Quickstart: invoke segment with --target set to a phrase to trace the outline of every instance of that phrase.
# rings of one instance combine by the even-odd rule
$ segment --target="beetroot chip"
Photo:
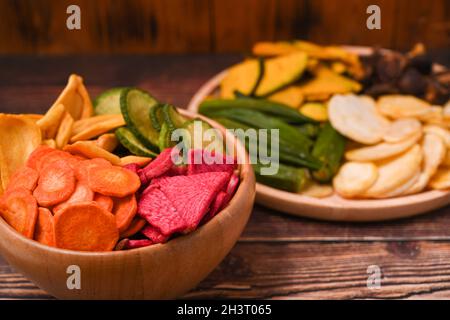
[[[196,150],[193,149],[189,151],[188,158],[188,175],[192,175],[201,173],[212,172],[227,172],[232,173],[236,168],[236,162],[232,157],[219,154],[212,153],[208,151],[196,149]]]
[[[186,229],[188,225],[180,215],[172,203],[161,190],[157,187],[150,185],[140,197],[138,205],[138,214],[152,225],[160,230],[162,234],[169,236],[176,232],[180,232]]]
[[[141,180],[142,184],[146,184],[150,182],[151,179],[164,175],[168,171],[174,166],[171,155],[173,148],[168,148],[163,151],[159,156],[152,161],[144,168],[138,171],[138,174]]]
[[[151,240],[147,239],[141,239],[137,240],[128,240],[125,245],[124,249],[131,249],[145,247],[152,245],[153,243]]]
[[[163,177],[153,180],[152,185],[159,188],[177,211],[179,215],[186,223],[185,233],[195,230],[202,219],[208,211],[216,196],[228,183],[231,174],[227,172],[208,172],[198,174],[185,176]],[[147,220],[151,224],[159,228],[164,234],[168,234],[160,227],[151,221]]]
[[[148,225],[142,229],[141,233],[150,240],[151,240],[153,244],[161,243],[165,243],[171,237],[166,235],[162,234],[160,230],[151,225]]]
[[[226,192],[227,193],[229,197],[228,201],[232,199],[231,198],[234,194],[239,184],[239,177],[237,174],[233,174],[230,179],[227,187]]]
[[[209,211],[205,216],[202,222],[203,223],[205,223],[212,219],[226,204],[228,196],[226,192],[222,191],[221,190],[215,199]]]

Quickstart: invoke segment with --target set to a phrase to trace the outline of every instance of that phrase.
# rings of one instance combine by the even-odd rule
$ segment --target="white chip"
[[[449,189],[450,187],[450,168],[440,168],[437,172],[432,178],[429,184],[430,187],[434,189],[438,189],[440,190],[445,189]]]
[[[308,196],[316,198],[324,198],[332,195],[334,191],[332,187],[330,185],[320,184],[312,182],[300,193],[303,195]]]
[[[413,146],[421,137],[421,133],[420,131],[411,137],[403,141],[395,143],[389,143],[385,142],[375,145],[351,150],[345,153],[346,160],[357,161],[376,161],[384,159],[400,154],[404,152]]]
[[[423,157],[421,147],[417,144],[406,152],[392,159],[392,158],[379,163],[378,168],[379,176],[377,180],[364,194],[364,196],[373,198],[380,197],[392,191],[407,182],[414,177],[420,169],[421,162]]]
[[[415,118],[422,114],[426,113],[430,106],[427,102],[416,97],[408,95],[386,95],[380,97],[377,102],[377,107],[379,112],[383,115],[393,119],[408,118]]]
[[[441,127],[437,125],[426,125],[425,127],[424,125],[423,131],[426,133],[431,133],[437,135],[442,138],[447,148],[450,148],[450,131]]]
[[[330,122],[335,129],[343,135],[357,142],[365,144],[374,144],[380,142],[386,129],[386,120],[378,113],[373,99],[366,97],[361,97],[352,94],[348,95],[334,95],[330,100],[328,106],[328,111]]]
[[[420,121],[416,119],[412,118],[403,118],[405,119],[400,119],[393,122],[388,126],[382,138],[387,142],[392,143],[403,141],[407,139],[415,134],[422,132],[422,126]]]
[[[337,193],[346,198],[351,198],[360,195],[364,192],[374,184],[378,177],[378,170],[376,166],[372,163],[352,162],[348,162],[342,165],[338,173],[333,180],[333,185]]]

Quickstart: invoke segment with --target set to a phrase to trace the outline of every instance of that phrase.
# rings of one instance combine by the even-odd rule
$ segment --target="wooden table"
[[[249,224],[236,246],[218,268],[194,290],[185,296],[189,298],[450,298],[450,207],[418,217],[393,222],[364,224],[330,223],[292,217],[256,205]],[[53,57],[0,57],[0,112],[43,112],[49,107],[63,87],[69,74],[75,72],[83,76],[91,96],[95,96],[104,89],[114,86],[138,86],[148,90],[161,100],[184,108],[191,97],[204,81],[227,66],[239,60],[241,56],[231,55],[185,55],[181,56],[117,56]],[[52,298],[46,293],[12,269],[0,256],[0,298]],[[377,265],[381,270],[381,289],[371,289],[367,288],[368,266]],[[443,63],[449,53],[441,55]]]

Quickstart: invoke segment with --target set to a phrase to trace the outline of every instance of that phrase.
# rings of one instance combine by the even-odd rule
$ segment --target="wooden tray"
[[[440,191],[436,190],[423,192],[415,195],[387,199],[365,200],[353,200],[345,199],[335,194],[329,197],[319,199],[276,189],[259,183],[256,183],[256,202],[263,205],[292,215],[301,216],[323,220],[365,222],[372,221],[391,220],[425,213],[430,211],[450,204],[450,191]],[[209,80],[198,90],[189,103],[188,110],[196,112],[201,102],[208,96],[217,94],[221,80],[225,77],[227,70],[224,70]],[[344,48],[361,56],[365,56],[371,54],[372,50],[370,47],[344,46]],[[440,71],[446,67],[437,64],[433,66],[433,71]]]

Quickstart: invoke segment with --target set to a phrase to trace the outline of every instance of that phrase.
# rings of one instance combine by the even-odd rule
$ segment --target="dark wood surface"
[[[248,225],[236,246],[216,270],[186,297],[193,298],[450,298],[450,206],[418,217],[390,222],[357,224],[323,222],[289,216],[256,205]],[[83,76],[92,96],[109,87],[123,85],[135,85],[151,91],[159,99],[184,108],[199,86],[217,72],[240,59],[239,55],[184,55],[180,56],[97,56],[46,58],[42,57],[0,57],[0,112],[44,112],[62,89],[69,74],[74,71]],[[51,298],[48,294],[38,288],[11,267],[0,256],[0,298],[24,299]],[[366,283],[368,276],[367,269],[371,264],[381,267],[382,277],[380,289],[368,289]],[[439,52],[440,62],[450,62],[448,52]]]
[[[13,0],[0,0],[0,53],[43,53],[47,54],[88,53],[140,53],[241,52],[250,48],[255,41],[266,40],[287,40],[295,38],[310,39],[324,43],[375,45],[405,50],[420,40],[431,48],[448,48],[450,44],[450,5],[448,0],[221,0]],[[81,12],[81,30],[71,31],[66,28],[66,8],[73,4],[79,5]],[[377,4],[381,10],[381,30],[370,30],[366,28],[367,6]]]

